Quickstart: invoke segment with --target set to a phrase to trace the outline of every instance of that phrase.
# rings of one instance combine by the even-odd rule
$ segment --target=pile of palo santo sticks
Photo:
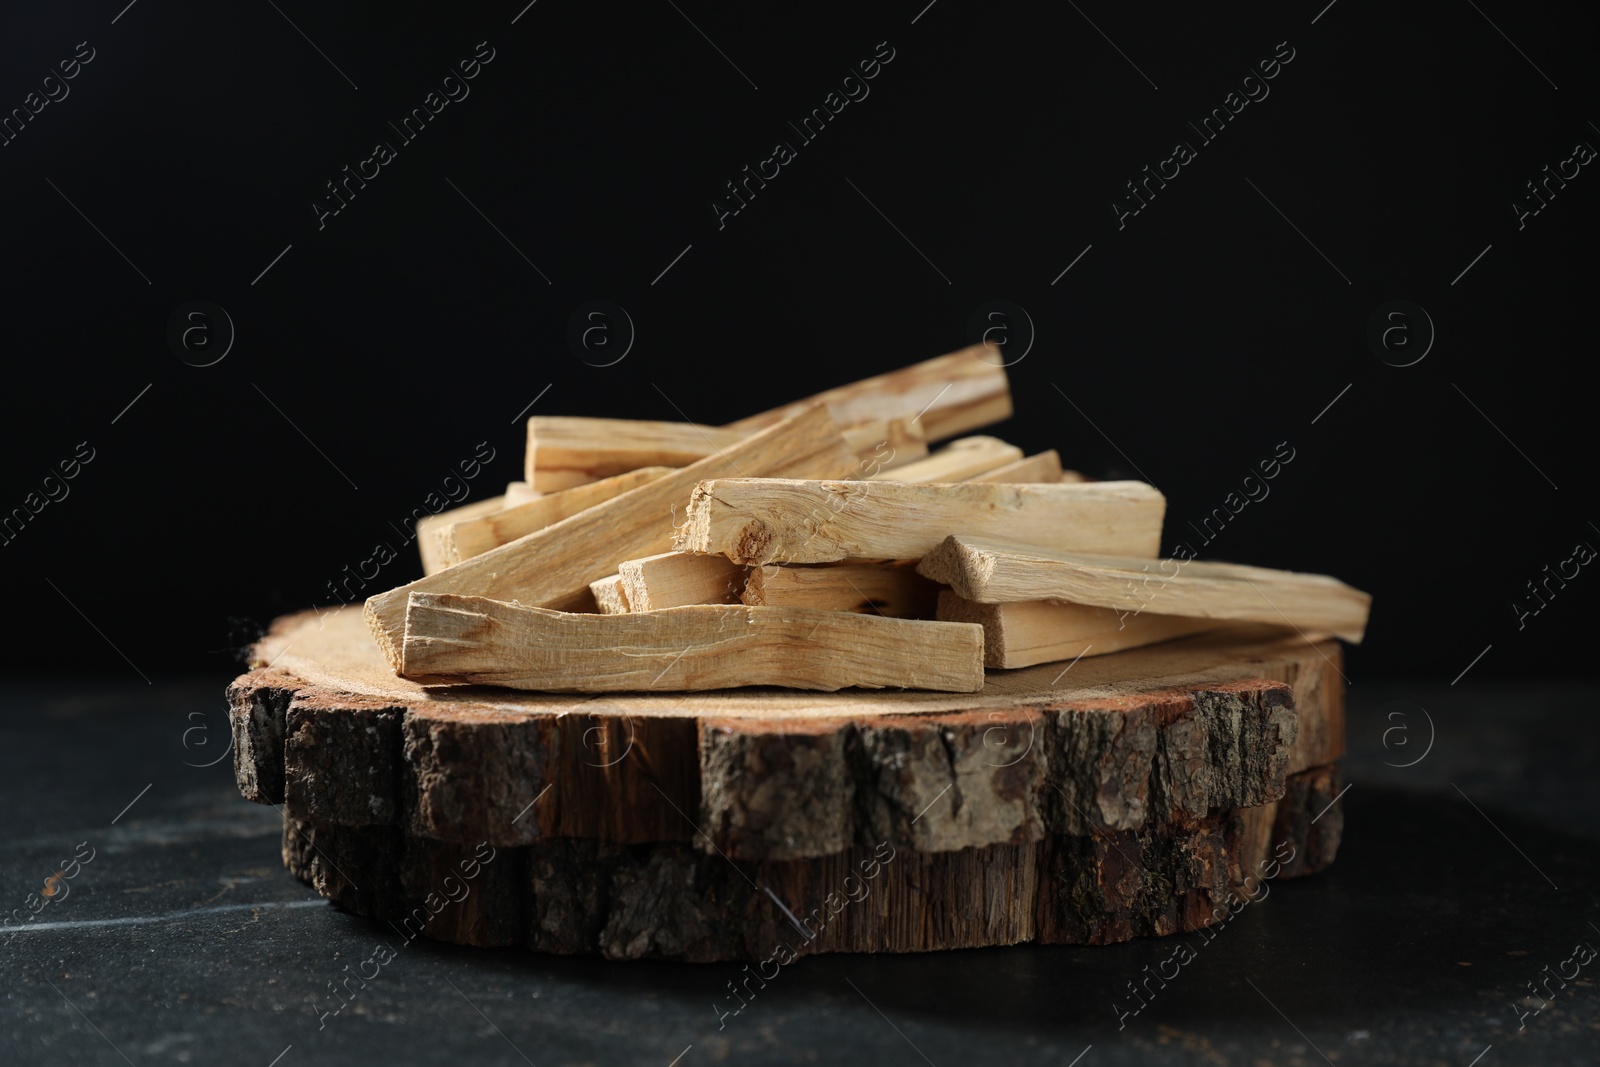
[[[963,692],[982,689],[985,668],[1014,668],[1117,651],[1243,622],[1275,624],[1360,641],[1371,598],[1331,577],[1158,556],[1166,500],[1154,487],[1136,481],[1094,481],[1062,468],[1056,451],[1031,456],[995,437],[963,435],[1011,415],[1008,379],[994,348],[976,346],[722,426],[539,415],[529,419],[525,477],[504,495],[433,516],[418,526],[426,577],[367,600],[365,619],[394,670],[419,682],[489,684],[555,692],[680,691],[767,685],[819,690],[896,687]]]

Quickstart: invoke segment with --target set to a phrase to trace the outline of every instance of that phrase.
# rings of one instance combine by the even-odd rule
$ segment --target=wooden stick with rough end
[[[827,410],[818,406],[747,439],[721,453],[664,476],[533,533],[401,587],[367,599],[364,615],[386,658],[397,668],[400,664],[407,596],[413,591],[469,594],[516,601],[541,607],[572,608],[594,603],[589,583],[613,573],[621,561],[670,550],[675,509],[685,506],[693,489],[701,480],[731,471],[742,475],[835,478],[848,474],[857,464]]]
[[[985,665],[991,668],[1019,668],[1041,663],[1108,654],[1215,629],[1227,624],[1218,621],[1147,613],[1120,619],[1118,611],[1108,608],[1043,601],[1029,601],[989,604],[968,601],[947,589],[938,593],[937,616],[938,620],[981,624],[985,632]]]
[[[582,615],[509,604],[481,597],[414,592],[409,595],[400,674],[424,682],[488,684],[551,692],[695,691],[763,685],[815,690],[900,687],[950,692],[976,692],[983,687],[983,627],[973,624],[907,620],[790,608],[700,605],[618,615]]]
[[[745,568],[731,562],[725,556],[667,552],[639,559],[623,561],[618,568],[627,611],[640,612],[696,604],[737,604],[745,584]]]
[[[1329,576],[1198,560],[1125,558],[1033,546],[1058,543],[1034,538],[1024,544],[956,533],[924,557],[917,570],[925,576],[952,587],[964,599],[988,603],[1049,600],[1111,608],[1129,617],[1148,611],[1198,618],[1252,621],[1331,633],[1355,644],[1362,640],[1372,597]]]
[[[920,559],[953,532],[1027,539],[1089,553],[1154,557],[1158,551],[1165,500],[1153,487],[1136,481],[1051,485],[987,483],[911,484],[888,481],[814,481],[772,478],[711,480],[697,486],[690,501],[687,524],[678,533],[675,547],[686,552],[719,553],[746,565],[773,562],[816,563],[855,559]]]
[[[600,612],[604,614],[624,614],[630,610],[620,574],[614,574],[590,583],[590,588]]]

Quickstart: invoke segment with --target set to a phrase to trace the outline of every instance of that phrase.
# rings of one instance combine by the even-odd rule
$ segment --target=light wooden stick
[[[495,514],[506,506],[506,496],[495,496],[421,518],[416,522],[415,535],[425,575],[433,573],[450,564],[447,542],[448,531],[457,523]]]
[[[590,582],[590,588],[601,614],[622,614],[628,612],[629,606],[620,574],[615,574]]]
[[[826,403],[841,425],[853,425],[881,418],[910,417],[920,413],[928,442],[940,441],[1004,420],[1013,413],[1003,356],[995,346],[983,343],[895,371],[819,393],[814,397],[727,424],[729,429],[759,429],[772,424],[811,403]]]
[[[536,499],[542,495],[538,492],[526,481],[515,481],[508,483],[504,494],[507,507],[518,505]]]
[[[816,563],[853,559],[920,559],[954,531],[992,537],[1002,535],[1057,545],[1074,551],[1152,557],[1157,554],[1165,501],[1160,492],[1141,482],[1046,485],[965,483],[920,485],[886,481],[851,482],[753,479],[717,479],[697,486],[690,501],[687,524],[678,534],[675,547],[685,551],[723,554],[744,565],[772,562]]]
[[[974,436],[959,439],[922,459],[875,474],[875,479],[917,483],[954,482],[976,480],[975,476],[1007,465],[1022,459],[1022,450],[997,438],[988,436]]]
[[[646,467],[568,489],[536,496],[525,503],[510,506],[497,512],[457,522],[439,531],[444,566],[452,565],[539,530],[672,472],[673,467]]]
[[[398,668],[404,631],[406,597],[413,591],[462,593],[507,599],[542,607],[573,608],[593,603],[589,583],[613,573],[621,561],[671,549],[674,509],[685,505],[694,486],[706,478],[730,471],[756,476],[841,477],[857,465],[826,408],[817,407],[753,436],[726,451],[659,478],[540,530],[402,587],[367,599],[365,617],[389,662]]]
[[[582,615],[514,605],[480,597],[410,593],[400,674],[419,681],[491,684],[553,692],[693,691],[759,685],[830,691],[850,687],[898,687],[974,693],[983,686],[983,627],[971,624],[905,620],[792,608],[702,605],[617,615]]]
[[[894,618],[932,618],[939,586],[916,573],[914,561],[898,563],[845,563],[814,565],[768,565],[751,568],[741,599],[745,604],[810,608],[818,610],[878,614]],[[726,559],[718,556],[704,558]]]
[[[748,438],[755,430],[733,430],[689,423],[560,416],[536,416],[528,419],[528,442],[525,460],[527,481],[512,485],[533,487],[530,499],[597,482],[637,470],[680,467],[701,460]],[[920,421],[915,418],[883,418],[842,429],[846,442],[862,461],[863,469],[851,476],[861,476],[927,456],[927,444]]]
[[[1116,609],[1043,601],[1023,601],[989,605],[966,600],[947,589],[938,593],[937,619],[982,624],[985,634],[985,665],[991,668],[1019,668],[1041,663],[1102,655],[1219,628],[1227,624],[1218,621],[1147,613],[1120,619]]]
[[[689,423],[558,416],[534,416],[528,419],[524,477],[537,490],[546,494],[649,466],[682,467],[745,440],[745,433]]]
[[[963,479],[972,482],[1020,483],[1057,483],[1063,481],[1063,472],[1057,451],[1053,449],[1011,462],[1003,466]],[[1083,476],[1079,475],[1071,481],[1083,481]]]
[[[848,445],[862,461],[861,475],[870,477],[882,470],[892,469],[922,458],[929,453],[925,431],[919,418],[912,417],[879,419],[843,428],[843,434]]]
[[[1110,608],[1129,616],[1149,610],[1168,615],[1263,622],[1334,634],[1355,644],[1361,642],[1370,605],[1371,596],[1328,576],[1215,562],[1110,558],[1034,546],[1060,543],[1034,537],[1024,544],[960,534],[950,537],[923,560],[918,569],[925,576],[948,585],[966,599],[990,603],[1045,599]]]
[[[733,563],[723,556],[669,552],[620,563],[619,571],[627,611],[639,612],[696,604],[737,604],[745,584],[745,568]]]

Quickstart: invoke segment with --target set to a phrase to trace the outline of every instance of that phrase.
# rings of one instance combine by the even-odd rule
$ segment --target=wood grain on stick
[[[969,624],[906,620],[788,608],[699,605],[617,615],[587,615],[514,605],[481,597],[413,592],[410,596],[400,674],[417,681],[499,685],[550,692],[694,691],[768,685],[813,690],[896,687],[972,693],[983,687],[982,627]]]
[[[757,429],[736,430],[682,422],[551,416],[534,416],[528,420],[528,443],[525,461],[527,482],[513,484],[532,486],[534,497],[561,492],[639,470],[681,467],[708,457],[750,437]],[[929,453],[921,421],[913,417],[879,418],[848,426],[840,424],[846,443],[867,468],[860,475],[920,460]]]
[[[845,475],[858,464],[825,408],[815,407],[732,446],[728,450],[656,479],[545,528],[408,584],[367,599],[364,615],[386,658],[396,669],[400,665],[407,597],[412,591],[478,595],[544,607],[571,609],[594,603],[589,583],[615,572],[619,562],[672,549],[674,509],[685,506],[694,486],[703,480],[730,472],[753,477],[769,476],[835,478]]]
[[[506,496],[494,496],[419,519],[415,526],[416,539],[424,573],[430,574],[450,564],[448,541],[448,533],[455,524],[492,515],[502,510],[507,504]]]
[[[532,533],[670,473],[674,467],[649,466],[571,488],[537,496],[493,513],[465,517],[439,531],[444,565],[453,565]]]
[[[750,569],[742,598],[745,604],[812,608],[817,610],[880,614],[892,618],[933,618],[939,586],[916,573],[914,560],[895,563],[844,563],[813,565],[766,565]],[[726,559],[723,555],[702,558]]]
[[[1218,628],[1219,621],[1146,613],[1119,619],[1120,612],[1109,608],[1038,600],[988,604],[963,599],[949,589],[938,593],[937,619],[981,624],[985,632],[985,665],[992,668],[1019,668],[1036,664],[1112,653]]]
[[[885,469],[872,476],[877,479],[920,483],[974,481],[976,476],[1023,459],[1021,449],[994,437],[981,435],[958,439],[924,458],[890,469]]]
[[[525,470],[525,478],[538,492],[549,493],[650,466],[682,467],[743,441],[749,435],[716,427],[680,422],[553,416],[529,417]]]
[[[809,398],[730,423],[726,429],[757,429],[769,426],[813,403],[826,404],[841,425],[854,425],[876,419],[921,416],[927,442],[936,442],[1010,418],[1012,406],[1003,357],[995,345],[979,344],[917,364],[823,392]]]
[[[738,603],[745,584],[746,569],[719,555],[702,555],[678,552],[667,552],[639,559],[621,562],[619,570],[627,610],[637,612],[697,604],[727,604]]]
[[[964,479],[971,482],[1055,483],[1063,481],[1063,471],[1057,451],[1053,449],[1020,459]],[[1081,475],[1070,480],[1082,481]]]
[[[1165,501],[1159,492],[1140,481],[1050,485],[984,483],[912,484],[889,481],[850,482],[767,478],[716,479],[697,485],[690,501],[687,524],[677,535],[678,550],[722,554],[747,565],[775,562],[814,563],[856,559],[920,559],[954,531],[983,536],[1008,536],[1089,553],[1150,557],[1157,555]]]
[[[1252,621],[1331,633],[1357,644],[1363,637],[1371,596],[1329,576],[1198,560],[1110,558],[1116,554],[1082,554],[1049,537],[1020,535],[1020,531],[1001,540],[957,532],[924,558],[918,569],[923,575],[948,585],[967,600],[991,603],[1046,599],[1111,608],[1126,614],[1147,611],[1202,618]]]

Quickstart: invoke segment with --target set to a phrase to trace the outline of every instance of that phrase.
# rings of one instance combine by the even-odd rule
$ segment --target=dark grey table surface
[[[1583,965],[1585,941],[1600,948],[1600,792],[1594,686],[1411,688],[1358,681],[1352,689],[1344,846],[1335,866],[1318,877],[1275,883],[1121,1027],[1112,1004],[1134,1005],[1125,985],[1173,954],[1170,938],[1091,948],[1029,946],[908,956],[817,956],[787,967],[736,1016],[716,1016],[737,966],[618,963],[416,942],[408,946],[337,1015],[318,1021],[331,984],[393,933],[327,905],[280,867],[278,812],[240,800],[232,785],[221,683],[127,687],[13,685],[0,748],[0,787],[5,793],[2,910],[32,919],[8,927],[0,1064],[472,1064],[872,1063],[877,1064],[1343,1064],[1600,1064],[1600,959]]]

